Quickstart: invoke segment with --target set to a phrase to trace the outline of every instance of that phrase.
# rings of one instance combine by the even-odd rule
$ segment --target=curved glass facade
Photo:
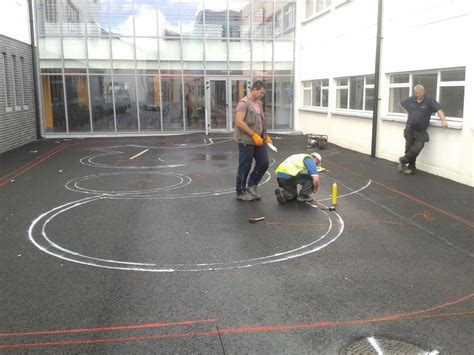
[[[44,134],[128,134],[199,131],[229,131],[233,129],[233,110],[238,100],[245,95],[249,85],[256,80],[263,80],[268,87],[264,103],[267,127],[274,130],[287,130],[293,128],[293,77],[295,1],[264,0],[36,0],[36,18],[39,64],[41,79]]]

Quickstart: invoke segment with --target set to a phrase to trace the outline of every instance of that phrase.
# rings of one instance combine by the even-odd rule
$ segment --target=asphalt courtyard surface
[[[409,177],[398,173],[396,163],[368,157],[330,144],[322,153],[321,187],[312,203],[293,202],[279,206],[274,197],[276,164],[292,153],[308,152],[304,135],[273,136],[279,152],[269,152],[271,165],[260,186],[262,201],[244,202],[235,200],[234,184],[238,157],[236,144],[226,135],[194,135],[181,136],[39,141],[0,155],[0,288],[0,353],[150,354],[154,353],[255,354],[276,354],[415,353],[402,344],[432,354],[473,354],[474,345],[474,212],[473,188],[422,172]],[[338,184],[337,211],[328,211],[333,181]],[[249,223],[250,217],[266,217],[262,222]]]

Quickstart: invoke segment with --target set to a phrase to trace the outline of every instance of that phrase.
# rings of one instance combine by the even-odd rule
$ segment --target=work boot
[[[255,198],[247,192],[243,192],[245,193],[239,194],[237,192],[236,199],[239,200],[248,202],[256,200],[255,199]]]
[[[402,157],[400,158],[399,159],[398,169],[400,173],[404,173],[405,170],[407,170],[407,167],[405,162],[404,164],[403,157]]]
[[[285,204],[286,202],[286,200],[284,194],[282,190],[278,188],[274,191],[276,196],[276,198],[279,204]]]
[[[257,200],[261,200],[261,196],[258,192],[257,190],[257,186],[248,186],[247,188],[247,192]]]
[[[313,200],[314,199],[309,196],[305,195],[298,195],[297,200],[300,202],[312,202]]]
[[[403,174],[407,175],[411,175],[416,171],[416,167],[414,165],[410,165],[410,163],[407,168],[403,171]]]

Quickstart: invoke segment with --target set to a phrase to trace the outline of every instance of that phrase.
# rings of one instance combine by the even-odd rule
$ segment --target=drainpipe
[[[377,129],[377,119],[379,115],[379,103],[380,99],[379,95],[380,81],[380,68],[381,46],[381,42],[382,38],[381,34],[382,26],[382,16],[383,0],[378,0],[377,30],[376,47],[375,73],[374,96],[372,127],[372,134],[371,157],[376,158]]]
[[[33,16],[33,7],[32,0],[28,0],[29,19],[31,48],[32,65],[33,73],[34,96],[34,100],[36,120],[36,124],[37,140],[42,138],[41,126],[40,121],[41,120],[39,106],[39,95],[37,77],[36,55],[35,50],[35,36]]]

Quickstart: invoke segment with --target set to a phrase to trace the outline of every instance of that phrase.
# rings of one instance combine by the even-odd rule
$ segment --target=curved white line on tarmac
[[[101,153],[87,156],[80,159],[80,163],[87,166],[103,168],[118,169],[131,169],[135,170],[140,169],[152,169],[171,168],[185,166],[185,164],[170,164],[166,165],[144,166],[119,166],[107,164],[102,164],[92,161],[97,158],[102,157],[118,154],[123,154],[124,152],[117,150],[113,150],[125,146],[112,146],[108,148],[99,148],[94,150],[103,152]],[[164,150],[171,149],[175,150],[178,149],[185,149],[192,148],[201,147],[224,143],[234,140],[231,138],[217,142],[211,141],[210,143],[190,145],[186,145],[177,147],[162,147],[152,146],[130,145],[126,145],[126,147],[142,148],[155,149],[160,149]]]
[[[66,189],[75,192],[90,194],[101,194],[125,196],[127,195],[140,196],[144,194],[156,193],[163,191],[171,190],[184,187],[188,185],[192,182],[192,179],[188,176],[181,174],[169,172],[150,172],[140,171],[138,172],[119,172],[96,174],[73,179],[69,181],[65,184]],[[84,181],[107,176],[118,176],[122,175],[160,175],[176,177],[179,183],[163,187],[158,187],[153,189],[125,191],[101,190],[96,190],[80,187],[79,184]]]
[[[162,192],[163,191],[170,191],[182,188],[191,184],[192,180],[189,176],[170,172],[147,172],[141,171],[139,172],[120,172],[97,174],[87,176],[73,179],[69,181],[65,184],[66,189],[75,192],[90,194],[98,194],[102,195],[106,194],[111,199],[179,199],[199,197],[206,197],[223,195],[235,193],[235,187],[214,191],[199,192],[188,194],[160,195],[154,195]],[[123,175],[128,174],[132,175],[137,174],[150,175],[154,174],[176,176],[182,181],[175,185],[159,188],[136,191],[104,191],[82,188],[77,184],[80,182],[98,177],[107,176],[116,176]],[[270,173],[265,172],[264,178],[259,185],[262,185],[268,182],[271,178]]]
[[[370,181],[364,186],[359,189],[346,194],[340,195],[338,195],[338,198],[346,197],[359,192],[365,189],[371,184],[372,180],[368,180]],[[330,200],[332,199],[330,196],[329,198],[320,199],[316,200],[319,201],[317,202]]]
[[[99,154],[91,155],[84,157],[80,159],[80,163],[84,165],[99,168],[117,169],[132,170],[157,169],[168,168],[181,167],[186,165],[184,164],[169,164],[165,165],[143,166],[132,166],[126,165],[128,166],[120,165],[121,166],[114,165],[102,164],[92,161],[97,158],[102,157],[109,156],[117,154],[123,154],[123,152],[114,151],[114,152],[103,153]]]
[[[84,255],[64,248],[50,240],[47,235],[46,230],[47,225],[57,216],[76,207],[102,199],[111,197],[107,195],[100,195],[75,201],[56,207],[49,211],[42,214],[33,221],[28,231],[30,240],[37,248],[50,255],[69,261],[81,264],[104,268],[134,271],[162,272],[185,271],[200,271],[223,270],[246,268],[264,264],[283,261],[295,258],[315,252],[325,247],[338,239],[344,229],[344,222],[340,216],[336,212],[329,214],[325,213],[331,223],[325,234],[316,240],[310,243],[291,250],[262,257],[250,259],[225,262],[190,264],[173,264],[160,267],[155,263],[151,263],[129,262],[97,258]],[[339,226],[338,230],[331,234],[334,223],[330,217],[337,216],[337,221]],[[37,234],[41,234],[42,240],[37,239]],[[35,230],[40,227],[41,233]],[[327,242],[323,240],[327,237]],[[321,245],[317,243],[323,241]]]

